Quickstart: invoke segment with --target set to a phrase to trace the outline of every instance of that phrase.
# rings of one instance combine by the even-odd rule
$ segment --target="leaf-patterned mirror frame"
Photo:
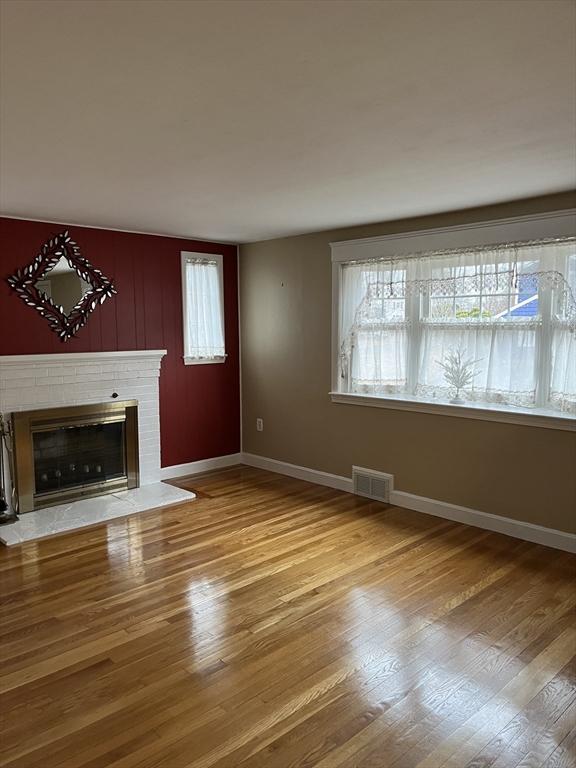
[[[42,247],[40,252],[29,265],[18,270],[6,280],[10,286],[25,303],[38,311],[41,316],[46,318],[52,330],[56,332],[61,341],[65,342],[72,338],[86,324],[89,317],[98,305],[117,293],[113,283],[99,270],[94,267],[81,253],[79,245],[71,238],[68,231],[64,231],[46,242]],[[58,262],[63,255],[82,280],[90,284],[91,288],[72,309],[68,314],[49,297],[36,287],[37,281],[42,280]]]

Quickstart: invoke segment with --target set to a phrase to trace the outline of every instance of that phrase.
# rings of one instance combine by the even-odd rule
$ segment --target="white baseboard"
[[[393,505],[499,533],[535,543],[569,552],[576,553],[576,535],[542,526],[520,521],[417,495],[402,491],[391,490],[390,501]],[[241,463],[343,491],[352,493],[353,489],[352,479],[346,477],[248,453],[237,453],[204,460],[161,468],[161,479],[168,479],[200,473]]]
[[[351,493],[353,488],[352,479],[318,470],[315,470],[260,456],[248,453],[242,453],[242,463],[251,466],[275,472],[329,487]]]
[[[234,465],[242,463],[242,453],[231,454],[179,465],[164,467],[160,470],[160,476],[162,480],[171,479],[204,472]]]
[[[550,528],[488,513],[453,504],[424,497],[401,491],[392,491],[390,499],[392,504],[409,509],[503,534],[546,546],[570,552],[576,553],[576,535]]]
[[[476,510],[442,501],[431,499],[402,491],[392,490],[390,498],[391,504],[412,510],[499,533],[535,543],[569,552],[576,553],[576,535],[569,533]],[[353,488],[352,479],[337,475],[247,453],[241,453],[241,463],[352,493]]]

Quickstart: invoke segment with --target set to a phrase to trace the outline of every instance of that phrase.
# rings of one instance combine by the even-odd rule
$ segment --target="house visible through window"
[[[516,243],[441,250],[362,260],[361,248],[356,260],[338,260],[337,356],[334,389],[339,393],[492,409],[536,409],[541,412],[576,414],[576,241],[572,236]]]
[[[184,359],[186,364],[211,363],[225,362],[223,290],[223,256],[188,252],[182,252],[183,313],[184,329]]]

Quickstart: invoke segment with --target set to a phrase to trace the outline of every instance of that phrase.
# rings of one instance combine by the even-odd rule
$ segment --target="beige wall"
[[[333,231],[242,245],[240,259],[243,417],[243,451],[349,477],[352,463],[395,474],[396,489],[566,531],[576,531],[576,435],[565,431],[331,403],[329,396],[331,377],[331,268],[330,241],[364,237],[563,209],[576,205],[576,197],[565,194],[443,215]],[[264,418],[264,432],[256,432],[256,417]]]

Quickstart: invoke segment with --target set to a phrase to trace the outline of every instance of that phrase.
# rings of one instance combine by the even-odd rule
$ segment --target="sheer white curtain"
[[[551,377],[549,398],[552,406],[559,410],[574,413],[576,409],[576,321],[573,299],[576,295],[576,246],[564,256],[558,255],[554,266],[556,279],[559,273],[563,273],[570,290],[564,292],[557,287],[552,289],[556,294],[552,306],[552,331],[550,360],[551,366]],[[557,278],[555,282],[561,283]]]
[[[398,393],[405,391],[407,384],[407,364],[408,324],[406,314],[405,275],[402,266],[398,269],[391,263],[372,263],[368,264],[346,264],[342,274],[342,294],[340,321],[340,332],[343,343],[341,349],[341,375],[349,391]]]
[[[496,323],[490,328],[484,324],[444,325],[426,323],[422,340],[416,393],[432,399],[449,399],[454,396],[454,387],[445,377],[445,371],[439,363],[446,361],[454,350],[460,354],[465,365],[468,361],[472,380],[466,388],[465,400],[482,403],[496,403],[521,406],[531,406],[536,404],[536,371],[535,367],[536,323]]]
[[[222,297],[220,270],[218,262],[210,259],[188,259],[185,266],[186,292],[185,347],[185,356],[194,359],[208,359],[225,357]]]
[[[341,391],[410,397],[442,402],[451,401],[576,411],[576,244],[572,241],[517,244],[498,247],[427,254],[378,261],[345,263],[342,267],[340,329]],[[457,387],[445,367],[456,354],[466,373],[464,386]]]
[[[550,393],[550,401],[552,406],[560,411],[576,413],[576,334],[559,324],[554,330],[552,352],[552,371]]]

